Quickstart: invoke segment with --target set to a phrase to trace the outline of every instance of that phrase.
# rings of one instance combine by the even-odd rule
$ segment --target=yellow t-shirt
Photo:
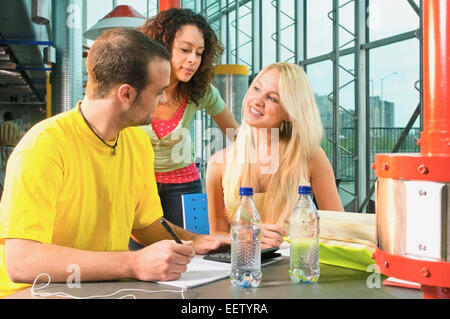
[[[153,162],[153,152],[149,138],[140,126],[123,129],[119,134],[116,155],[112,155],[112,149],[101,142],[87,126],[78,110],[79,105],[74,109],[38,123],[24,136],[11,155],[6,174],[4,191],[0,204],[0,298],[28,286],[11,282],[6,269],[4,245],[4,238],[18,238],[94,251],[119,251],[128,250],[128,243],[132,229],[139,229],[148,226],[163,215],[154,177]]]

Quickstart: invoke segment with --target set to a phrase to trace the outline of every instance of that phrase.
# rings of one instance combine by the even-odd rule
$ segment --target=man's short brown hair
[[[149,77],[147,70],[148,63],[155,58],[160,58],[170,62],[170,55],[167,49],[156,41],[134,29],[118,28],[103,33],[94,43],[89,51],[86,63],[88,72],[88,78],[86,90],[87,96],[92,99],[98,99],[105,98],[113,87],[118,84],[125,83],[130,85],[139,91],[149,84]]]

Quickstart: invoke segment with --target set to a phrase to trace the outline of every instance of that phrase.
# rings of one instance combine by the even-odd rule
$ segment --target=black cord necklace
[[[112,155],[116,155],[116,149],[118,142],[120,131],[118,134],[116,138],[115,144],[113,145],[108,144],[105,140],[98,135],[91,126],[85,117],[82,111],[81,107],[79,107],[79,110],[82,116],[82,117],[89,128],[95,135],[101,141],[107,146],[112,149]]]

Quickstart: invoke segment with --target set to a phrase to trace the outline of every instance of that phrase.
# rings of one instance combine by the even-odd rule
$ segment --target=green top
[[[151,125],[141,126],[150,138],[154,151],[154,168],[156,172],[166,172],[185,167],[194,162],[194,146],[192,142],[189,130],[193,122],[196,111],[204,109],[212,116],[219,114],[225,108],[225,102],[221,97],[219,92],[212,84],[199,103],[198,107],[192,102],[187,103],[185,111],[181,120],[173,131],[160,139],[155,133]]]

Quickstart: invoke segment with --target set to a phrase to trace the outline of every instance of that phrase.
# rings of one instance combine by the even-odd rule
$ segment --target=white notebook
[[[204,255],[196,255],[187,266],[187,271],[181,275],[181,276],[178,280],[168,281],[158,281],[157,283],[181,288],[185,287],[189,288],[198,286],[225,278],[229,277],[231,270],[231,264],[221,262],[205,260],[203,259]],[[264,262],[262,267],[282,259],[282,257],[277,257]]]
[[[179,279],[171,281],[159,281],[158,283],[182,288],[185,287],[189,288],[194,287],[228,277],[230,273],[231,269],[231,264],[219,262],[204,260],[202,255],[196,255],[187,266],[187,271],[183,273]]]

